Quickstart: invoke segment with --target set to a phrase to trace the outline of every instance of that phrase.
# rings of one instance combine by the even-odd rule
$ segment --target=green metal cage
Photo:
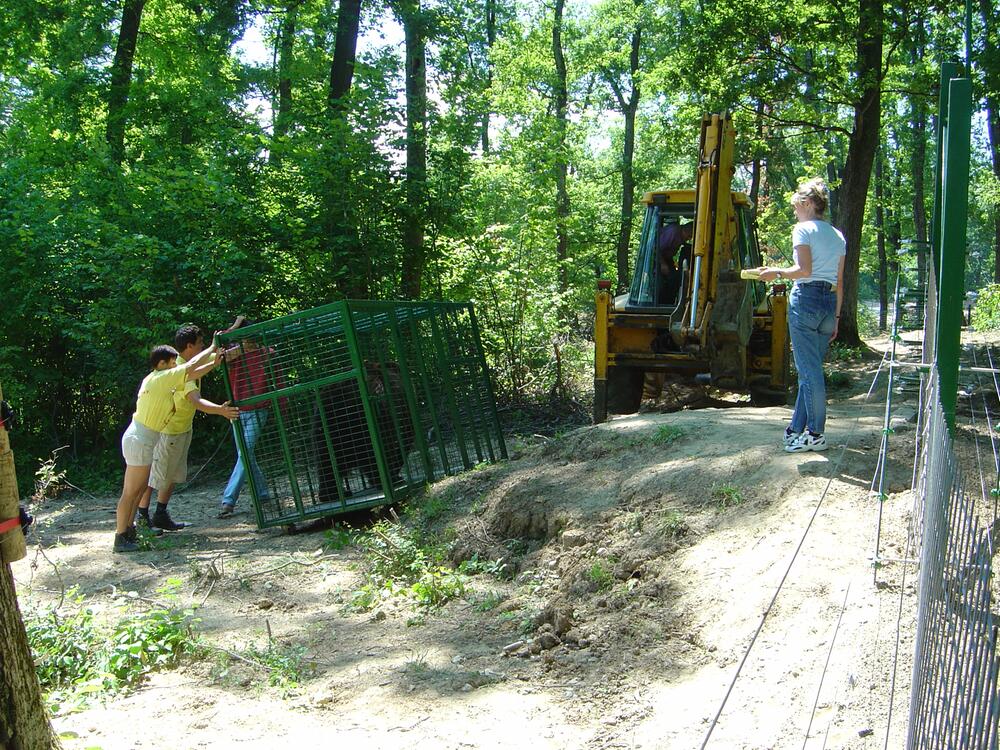
[[[343,301],[220,334],[219,342],[228,350],[223,373],[228,394],[242,412],[233,426],[259,528],[280,526],[393,502],[439,478],[507,457],[473,307],[467,303]],[[240,379],[242,400],[234,400],[234,379]]]

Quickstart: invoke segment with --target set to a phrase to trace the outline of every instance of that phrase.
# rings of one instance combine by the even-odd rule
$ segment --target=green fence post
[[[941,67],[939,86],[938,119],[936,130],[936,161],[933,211],[931,229],[931,241],[932,261],[935,271],[940,268],[940,252],[942,195],[944,152],[945,148],[944,139],[945,127],[947,122],[950,80],[957,77],[957,63],[951,62],[944,62]]]
[[[966,259],[971,120],[971,81],[967,78],[956,78],[949,81],[948,110],[944,130],[944,151],[941,176],[942,205],[941,210],[941,242],[937,267],[939,284],[936,359],[940,380],[940,399],[949,430],[954,432],[957,394],[961,328],[963,321],[964,278]]]

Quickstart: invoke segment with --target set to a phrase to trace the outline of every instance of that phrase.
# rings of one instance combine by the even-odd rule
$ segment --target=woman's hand
[[[835,340],[837,337],[839,329],[839,316],[835,316],[834,328],[830,338],[831,341]]]
[[[761,281],[768,282],[776,280],[781,270],[766,266],[758,268],[759,277]]]

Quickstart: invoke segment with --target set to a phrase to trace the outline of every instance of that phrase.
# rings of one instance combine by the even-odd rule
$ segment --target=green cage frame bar
[[[241,409],[241,418],[234,423],[234,433],[258,528],[284,526],[394,502],[421,490],[433,480],[508,458],[473,306],[467,303],[342,301],[220,334],[217,340],[228,352],[222,374],[230,400]],[[234,398],[234,378],[242,378],[241,401]]]

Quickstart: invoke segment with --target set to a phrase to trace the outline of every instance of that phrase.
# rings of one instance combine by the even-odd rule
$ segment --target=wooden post
[[[48,719],[21,615],[19,610],[10,563],[25,556],[26,548],[22,530],[18,527],[0,537],[0,747],[11,750],[47,750],[59,746]],[[0,521],[18,517],[19,502],[14,465],[7,430],[0,426]]]

